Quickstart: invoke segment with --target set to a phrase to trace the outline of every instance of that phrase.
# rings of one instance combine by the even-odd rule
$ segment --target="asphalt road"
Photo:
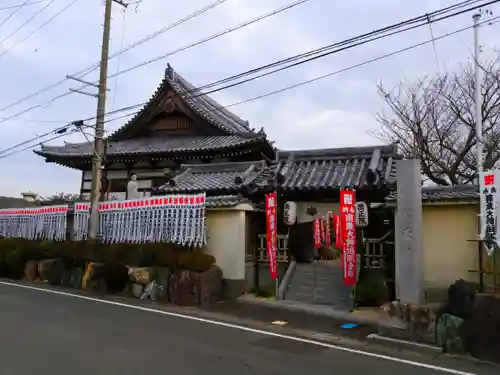
[[[110,374],[241,375],[245,374],[278,375],[334,374],[339,375],[365,374],[376,375],[398,374],[413,375],[434,375],[447,373],[437,369],[431,369],[412,364],[365,355],[283,338],[210,323],[82,299],[0,284],[0,375],[23,374],[70,374],[75,375]],[[480,374],[498,374],[498,369],[471,365],[466,369],[467,373]]]

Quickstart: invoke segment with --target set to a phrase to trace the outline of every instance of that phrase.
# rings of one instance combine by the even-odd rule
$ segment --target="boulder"
[[[171,273],[170,269],[166,267],[156,267],[154,273],[155,271],[155,280],[157,284],[158,288],[157,287],[156,297],[158,301],[168,302],[169,298],[168,299],[169,278],[170,280]]]
[[[107,264],[105,270],[105,275],[104,275],[107,291],[107,293],[112,294],[116,294],[122,292],[126,287],[129,280],[128,269],[126,266],[119,264]]]
[[[82,289],[84,290],[96,292],[106,292],[105,274],[106,276],[106,263],[98,263],[90,262],[88,264],[82,280]]]
[[[467,348],[470,354],[483,360],[500,363],[500,297],[492,295],[478,294],[471,314],[466,318],[464,323]]]
[[[170,278],[169,287],[169,299],[172,304],[183,306],[198,306],[200,299],[200,288],[199,275],[198,273],[186,270],[181,270],[173,273]]]
[[[212,266],[208,271],[199,274],[200,290],[200,297],[199,306],[205,308],[213,305],[218,302],[222,299],[223,287],[223,281],[222,272],[220,268],[216,266]]]
[[[136,298],[140,298],[143,293],[144,289],[144,285],[135,283],[130,283],[129,286],[131,294]]]
[[[26,263],[25,270],[25,276],[28,281],[33,282],[37,281],[39,279],[38,266],[38,261],[31,260]]]
[[[62,262],[58,259],[46,259],[38,262],[38,272],[41,280],[47,282],[52,285],[56,285],[60,283],[62,275]]]
[[[145,285],[146,285],[152,282],[155,278],[154,268],[150,267],[141,267],[137,268],[131,268],[129,271],[130,276],[130,280],[138,284]]]
[[[217,266],[212,266],[209,270],[201,273],[184,270],[178,271],[172,274],[170,278],[168,288],[169,299],[172,304],[184,306],[192,306],[207,307],[217,302],[221,299],[223,287],[222,276],[222,272]]]
[[[71,269],[70,282],[70,287],[76,289],[81,289],[82,285],[82,281],[84,273],[83,269],[79,267],[76,267]]]
[[[464,329],[464,319],[450,314],[442,314],[437,323],[436,328],[436,344],[443,349],[444,353],[457,354],[464,354],[466,351]]]

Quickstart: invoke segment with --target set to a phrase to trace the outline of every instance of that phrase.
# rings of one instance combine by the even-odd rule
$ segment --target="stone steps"
[[[350,295],[351,288],[343,285],[343,276],[342,269],[337,265],[333,265],[317,262],[318,263],[301,264],[297,264],[293,273],[285,294],[285,300],[322,305],[329,305],[336,308],[343,309],[348,309],[352,308],[352,301]]]

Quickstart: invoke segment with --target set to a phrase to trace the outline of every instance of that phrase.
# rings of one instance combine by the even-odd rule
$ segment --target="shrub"
[[[191,271],[198,272],[202,272],[206,271],[212,267],[215,263],[215,259],[212,255],[199,251],[195,251],[191,252],[184,252],[179,254],[178,261],[178,267],[181,269],[185,269]]]
[[[5,255],[4,262],[6,270],[5,269],[6,276],[15,279],[20,279],[24,276],[25,262],[21,250],[16,249],[9,251],[7,251]]]

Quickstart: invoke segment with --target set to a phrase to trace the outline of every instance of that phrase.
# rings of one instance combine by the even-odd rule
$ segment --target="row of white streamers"
[[[98,235],[101,241],[109,243],[149,243],[169,242],[185,246],[195,246],[200,247],[206,243],[205,226],[205,206],[206,198],[204,193],[196,195],[175,195],[140,199],[136,200],[102,202],[99,206],[99,220]],[[84,240],[87,236],[89,212],[89,204],[75,204],[74,235],[76,240]]]
[[[63,241],[66,237],[68,205],[60,205],[40,208],[8,209],[4,209],[0,210],[0,236],[22,238],[32,240],[46,240]]]

